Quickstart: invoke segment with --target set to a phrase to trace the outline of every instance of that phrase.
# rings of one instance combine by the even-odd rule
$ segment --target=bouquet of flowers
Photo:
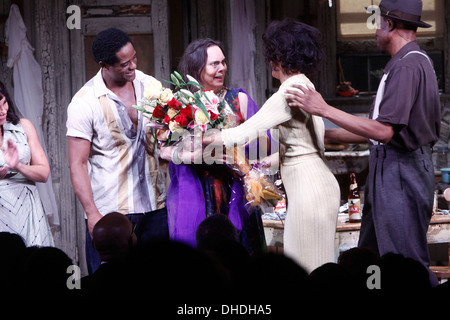
[[[170,146],[181,140],[183,134],[192,129],[198,128],[203,132],[212,128],[221,128],[224,122],[225,114],[223,111],[223,105],[213,91],[208,91],[201,90],[202,86],[191,76],[187,76],[190,81],[186,83],[178,72],[175,71],[171,76],[171,81],[167,81],[174,85],[177,91],[173,92],[170,88],[163,87],[160,81],[153,79],[144,92],[144,98],[140,101],[138,106],[134,106],[137,110],[142,111],[144,116],[150,119],[149,126],[156,130],[152,130],[156,139],[164,146]],[[197,86],[200,90],[192,92],[187,89],[189,85]]]
[[[155,79],[149,84],[144,93],[144,97],[135,108],[150,120],[150,125],[154,138],[163,146],[173,145],[181,140],[186,134],[199,129],[203,133],[212,128],[221,129],[232,125],[233,116],[228,112],[213,91],[205,90],[192,76],[186,75],[189,81],[185,82],[178,72],[174,71],[169,82],[175,87],[175,92],[168,88],[163,87],[161,82]],[[283,199],[279,191],[261,170],[256,167],[252,167],[246,157],[242,148],[235,147],[226,151],[227,155],[232,155],[233,163],[228,166],[242,178],[247,200],[251,206],[259,206],[264,199],[268,201]],[[198,91],[192,92],[188,90],[189,86],[198,87]]]

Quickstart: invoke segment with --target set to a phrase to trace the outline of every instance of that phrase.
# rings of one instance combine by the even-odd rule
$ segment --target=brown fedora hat
[[[408,25],[420,27],[427,28],[431,27],[431,25],[422,21],[421,22],[422,8],[422,0],[382,0],[379,6],[381,16],[390,19],[394,21],[398,21]]]

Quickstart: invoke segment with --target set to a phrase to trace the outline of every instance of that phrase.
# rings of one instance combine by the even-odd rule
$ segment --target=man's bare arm
[[[71,179],[74,190],[85,211],[88,221],[88,228],[91,235],[92,233],[93,227],[102,216],[99,212],[94,202],[92,194],[91,184],[88,173],[88,161],[90,150],[90,141],[84,139],[72,137],[68,137],[69,155],[69,160]]]

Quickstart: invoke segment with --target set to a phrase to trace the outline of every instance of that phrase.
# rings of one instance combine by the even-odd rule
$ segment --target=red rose
[[[154,110],[152,114],[153,118],[163,119],[165,117],[165,113],[162,110],[162,106],[158,105],[157,105]]]
[[[163,122],[167,124],[169,123],[171,119],[169,115],[165,115]]]
[[[168,106],[173,109],[178,110],[182,107],[182,106],[181,102],[177,101],[174,97],[172,100],[168,102]]]
[[[192,108],[191,106],[186,106],[185,108],[181,109],[180,115],[182,115],[186,117],[187,119],[191,119],[192,121],[193,117],[193,113]]]
[[[209,116],[211,120],[216,120],[219,116],[219,115],[214,113],[209,110],[208,109]]]
[[[185,127],[188,125],[189,121],[186,117],[182,115],[178,115],[174,120],[180,124],[180,126]]]

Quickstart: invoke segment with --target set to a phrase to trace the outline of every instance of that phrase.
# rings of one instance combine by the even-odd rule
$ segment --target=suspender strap
[[[372,115],[372,119],[377,119],[379,114],[379,107],[383,98],[384,94],[386,81],[389,74],[389,72],[384,74],[380,82],[380,83],[375,100],[374,110]],[[400,60],[411,54],[419,54],[427,58],[427,59],[433,68],[433,65],[430,59],[425,53],[415,50],[409,52],[403,56]],[[371,144],[381,144],[383,143],[370,139]]]

